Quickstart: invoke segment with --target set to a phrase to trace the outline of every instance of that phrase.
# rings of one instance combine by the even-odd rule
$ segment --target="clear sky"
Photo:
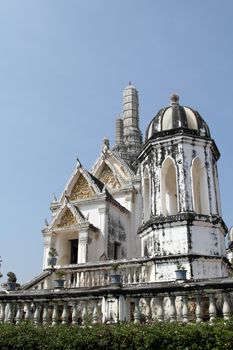
[[[0,254],[3,260],[2,272],[15,271],[19,282],[25,282],[42,271],[43,242],[41,232],[44,225],[44,218],[50,219],[49,207],[53,192],[60,195],[75,166],[77,154],[85,167],[89,170],[99,154],[103,137],[108,136],[113,145],[116,118],[122,109],[122,91],[130,79],[138,89],[140,101],[140,125],[144,134],[147,125],[158,110],[168,104],[170,93],[177,92],[180,96],[180,103],[196,108],[208,124],[222,155],[218,163],[222,199],[223,217],[228,226],[233,225],[232,204],[233,193],[232,178],[232,164],[233,142],[232,136],[233,118],[232,96],[233,92],[233,0],[228,0],[34,0],[0,0],[0,143],[1,165],[0,180],[1,192],[0,211],[1,215],[0,244]]]

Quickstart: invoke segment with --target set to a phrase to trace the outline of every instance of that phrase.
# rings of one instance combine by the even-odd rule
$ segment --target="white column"
[[[87,258],[88,242],[88,232],[87,230],[85,231],[81,231],[79,235],[78,255],[78,263],[85,263],[87,262]]]

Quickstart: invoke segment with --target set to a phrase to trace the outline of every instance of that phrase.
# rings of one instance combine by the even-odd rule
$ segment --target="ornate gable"
[[[117,189],[121,187],[121,185],[119,181],[110,168],[105,162],[101,172],[99,176],[99,180],[105,184],[108,187],[112,189]]]
[[[71,191],[69,198],[72,200],[81,199],[85,199],[89,198],[93,196],[94,192],[87,181],[82,174],[80,174]]]
[[[92,174],[98,179],[102,182],[110,189],[118,189],[125,185],[126,183],[130,182],[135,175],[125,162],[116,154],[114,152],[110,151],[108,147],[104,144],[102,151],[100,156],[95,163],[92,169]]]
[[[76,224],[77,222],[77,221],[70,209],[67,207],[62,216],[60,220],[59,224],[57,224],[57,227],[61,228],[62,227],[68,227]]]

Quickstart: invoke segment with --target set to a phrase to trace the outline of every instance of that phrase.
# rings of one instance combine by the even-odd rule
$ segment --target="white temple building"
[[[130,84],[123,91],[123,109],[122,118],[117,119],[115,143],[111,150],[107,137],[103,142],[101,153],[89,173],[78,159],[75,168],[59,199],[55,198],[51,204],[52,219],[42,230],[44,242],[43,272],[17,291],[1,296],[2,304],[8,303],[7,313],[1,312],[0,321],[9,320],[16,323],[22,319],[22,303],[26,304],[25,318],[32,319],[37,323],[78,322],[78,313],[82,323],[88,315],[92,314],[93,322],[139,321],[152,319],[161,321],[165,318],[172,320],[181,319],[185,322],[191,318],[199,322],[207,317],[204,312],[207,308],[210,320],[214,319],[219,312],[227,319],[231,313],[232,267],[227,255],[225,240],[228,230],[222,218],[217,164],[220,154],[205,121],[194,108],[179,105],[179,95],[173,94],[170,99],[170,104],[159,111],[148,125],[144,140],[139,125],[139,106],[138,93],[135,87]],[[14,294],[21,298],[21,306],[15,309],[7,298],[9,294],[14,299]],[[56,263],[51,266],[48,262],[50,248],[55,249],[58,254]],[[64,287],[54,287],[54,285],[60,270],[64,276]],[[113,274],[121,276],[117,282],[112,280]],[[228,253],[231,260],[233,248],[229,246]],[[186,271],[182,278],[177,273]],[[192,302],[196,307],[191,311]]]

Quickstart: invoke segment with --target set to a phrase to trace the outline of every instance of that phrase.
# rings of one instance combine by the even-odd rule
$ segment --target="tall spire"
[[[139,109],[138,92],[134,86],[130,84],[124,89],[123,96],[123,127],[124,141],[127,148],[127,151],[132,159],[132,161],[136,159],[137,154],[140,150],[142,145],[141,132],[139,128]]]
[[[123,96],[123,120],[120,115],[116,121],[116,135],[115,144],[113,147],[113,151],[117,152],[126,163],[130,166],[132,170],[137,171],[137,155],[141,149],[142,145],[142,141],[141,132],[139,128],[138,93],[135,87],[129,81],[129,85],[124,89]]]

